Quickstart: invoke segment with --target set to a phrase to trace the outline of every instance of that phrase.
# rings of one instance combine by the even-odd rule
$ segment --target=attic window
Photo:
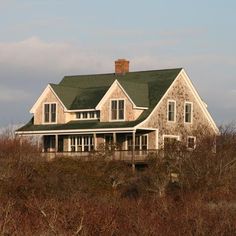
[[[124,120],[124,99],[118,99],[116,100],[111,100],[111,119],[112,121],[117,120]]]
[[[184,118],[186,124],[187,123],[192,123],[192,109],[193,111],[192,107],[192,103],[190,102],[185,102],[185,120]]]
[[[44,106],[44,123],[56,123],[56,112],[57,108],[56,107],[56,103],[45,103]]]
[[[100,114],[99,111],[90,111],[88,112],[77,112],[76,115],[76,119],[81,120],[96,120],[100,118]]]
[[[176,101],[172,100],[170,100],[168,101],[167,114],[167,119],[168,121],[175,122],[176,118]]]

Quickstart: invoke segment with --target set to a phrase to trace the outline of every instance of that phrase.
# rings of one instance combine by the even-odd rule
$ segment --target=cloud
[[[5,102],[11,103],[9,102],[15,102],[13,103],[24,101],[30,98],[30,94],[25,92],[26,91],[18,89],[3,87],[5,86],[0,85],[0,103],[2,102],[6,103]]]
[[[102,55],[96,54],[87,49],[78,46],[71,43],[61,42],[53,42],[51,43],[43,41],[37,37],[32,37],[19,42],[14,42],[0,43],[0,67],[19,68],[32,71],[32,70],[39,71],[61,71],[66,72],[71,71],[91,71],[95,70],[100,71],[104,68],[108,60]]]
[[[65,75],[80,74],[105,73],[114,71],[114,65],[113,61],[118,58],[126,58],[130,60],[131,71],[181,67],[187,68],[186,69],[201,95],[215,114],[223,119],[226,115],[222,107],[229,110],[235,107],[235,90],[229,93],[225,92],[235,87],[234,76],[234,68],[236,64],[233,56],[225,54],[200,52],[194,53],[189,53],[182,51],[179,53],[175,51],[178,43],[175,39],[163,40],[143,40],[139,42],[127,42],[126,44],[118,45],[114,42],[101,42],[95,45],[67,42],[48,42],[37,37],[31,37],[18,42],[0,42],[0,109],[3,110],[9,107],[7,103],[11,103],[13,110],[19,109],[17,118],[14,112],[7,111],[5,117],[0,116],[0,123],[6,123],[10,120],[15,123],[28,119],[28,115],[27,111],[40,93],[48,83],[53,82],[58,83],[61,78]],[[214,83],[214,89],[211,87]]]

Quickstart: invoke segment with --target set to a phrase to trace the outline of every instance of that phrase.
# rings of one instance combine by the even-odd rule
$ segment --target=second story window
[[[185,115],[184,119],[185,123],[192,123],[192,103],[190,102],[185,102]]]
[[[100,117],[100,112],[98,111],[90,111],[88,112],[77,112],[76,115],[76,119],[81,120],[98,120]]]
[[[168,105],[167,110],[168,108],[167,115],[167,120],[170,121],[175,122],[176,118],[176,102],[171,100],[169,102],[168,100]]]
[[[45,103],[44,106],[44,123],[56,123],[56,103]]]
[[[124,101],[123,99],[121,100],[111,100],[111,120],[124,120]]]

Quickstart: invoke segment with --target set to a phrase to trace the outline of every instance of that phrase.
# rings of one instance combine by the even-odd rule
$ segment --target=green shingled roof
[[[134,126],[138,123],[137,121],[123,122],[109,122],[89,121],[71,121],[65,124],[61,124],[41,125],[34,125],[33,123],[33,119],[32,117],[31,121],[24,126],[17,130],[18,132],[25,131],[33,132],[36,131],[46,131],[67,130],[72,130],[77,129],[75,130],[94,129],[103,129],[122,128],[130,128]]]
[[[58,85],[51,84],[52,88],[68,110],[86,109],[91,109],[96,107],[96,106],[108,90],[115,80],[117,80],[128,94],[137,107],[148,107],[135,122],[110,122],[88,121],[87,122],[81,121],[71,122],[61,125],[35,125],[31,122],[17,131],[50,130],[75,129],[108,128],[131,127],[135,126],[146,118],[157,104],[180,72],[182,68],[176,68],[178,69],[155,70],[151,71],[131,72],[124,74],[126,75],[104,74],[69,76],[65,76]]]
[[[143,107],[154,107],[163,95],[166,90],[177,76],[181,69],[179,68],[177,69],[172,69],[151,71],[135,72],[130,72],[124,75],[120,76],[113,74],[103,74],[87,75],[69,76],[65,76],[62,80],[58,85],[52,84],[50,85],[67,108],[71,110],[76,109],[88,109],[95,108],[99,102],[116,79],[125,90],[128,94],[136,106]]]

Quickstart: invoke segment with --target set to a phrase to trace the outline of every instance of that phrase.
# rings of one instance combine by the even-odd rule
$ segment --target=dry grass
[[[218,140],[217,153],[212,152],[207,143],[211,143],[211,140],[205,141],[195,151],[189,152],[180,148],[163,156],[151,158],[146,169],[133,174],[130,167],[121,162],[110,162],[100,161],[85,162],[61,158],[49,162],[42,158],[35,147],[26,142],[20,145],[19,140],[14,140],[3,137],[0,141],[0,235],[7,235],[228,235],[235,235],[236,229],[236,178],[235,149],[234,134],[225,132]],[[173,171],[178,174],[179,182],[170,183],[170,175]]]

